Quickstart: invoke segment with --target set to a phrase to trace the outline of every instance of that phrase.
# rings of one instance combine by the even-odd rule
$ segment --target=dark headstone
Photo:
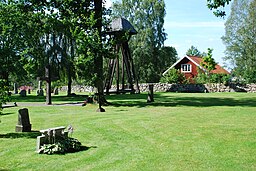
[[[31,94],[31,89],[28,89],[28,94]]]
[[[31,126],[29,116],[28,109],[26,108],[22,108],[24,109],[20,109],[18,112],[18,122],[16,126],[16,132],[31,132]]]
[[[44,96],[44,92],[42,88],[42,81],[39,81],[38,85],[37,96]]]
[[[88,102],[86,103],[93,103],[93,97],[91,97],[89,96],[86,101]]]
[[[58,95],[59,93],[59,92],[58,88],[55,88],[54,91],[54,95]]]
[[[21,97],[26,97],[27,93],[26,90],[21,90],[19,94],[20,94]]]
[[[38,89],[37,92],[37,96],[44,96],[44,92],[43,89]]]
[[[154,102],[154,97],[153,94],[154,96],[153,89],[154,85],[153,84],[149,84],[149,88],[147,101],[148,103],[153,102]]]

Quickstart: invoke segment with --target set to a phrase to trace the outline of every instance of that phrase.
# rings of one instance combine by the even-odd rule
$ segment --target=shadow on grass
[[[140,108],[148,106],[161,106],[165,107],[186,106],[204,107],[221,106],[233,106],[252,107],[256,107],[256,99],[252,97],[250,98],[245,98],[237,99],[229,97],[214,97],[202,96],[204,97],[197,96],[193,97],[189,96],[188,97],[184,96],[178,97],[177,95],[173,96],[164,96],[161,94],[155,94],[154,97],[155,102],[149,103],[147,103],[147,94],[144,94],[140,95],[132,95],[128,98],[120,96],[112,97],[112,99],[111,104],[116,107],[126,106],[127,107],[138,107]]]
[[[212,96],[207,94],[201,95],[195,94],[195,97],[191,96],[191,94],[187,96],[187,95],[172,94],[172,93],[166,95],[166,93],[155,93],[154,98],[155,102],[151,103],[147,103],[147,94],[128,94],[112,95],[106,96],[107,100],[109,101],[112,106],[119,107],[123,106],[132,107],[158,106],[168,107],[177,106],[196,106],[200,107],[221,106],[239,106],[252,107],[256,107],[256,98],[251,97],[245,98],[233,98],[228,95],[226,96],[214,97],[210,97]],[[79,102],[83,102],[88,96],[87,95],[63,96],[57,95],[59,96],[52,96],[52,102],[61,102],[54,105],[80,105]],[[30,95],[26,97],[14,96],[12,97],[12,101],[23,102],[45,102],[45,97],[41,97],[33,95]]]
[[[11,112],[7,113],[9,112],[5,113],[4,112],[0,114],[0,116],[3,115],[1,116],[7,115],[9,115],[16,114],[12,112],[11,114]]]
[[[83,144],[80,148],[80,150],[76,151],[69,151],[64,154],[71,153],[75,153],[85,151],[87,151],[92,148],[97,148],[97,146],[83,146]]]
[[[20,97],[22,96],[14,95],[16,96],[11,96],[11,101],[16,102],[44,102],[46,101],[46,97],[44,96],[29,95],[25,97]],[[70,101],[83,101],[89,96],[87,95],[80,95],[68,96],[62,95],[58,95],[56,96],[52,96],[52,100],[53,102],[56,101],[61,102],[61,101],[65,102]]]
[[[46,150],[47,151],[41,150],[40,149],[39,154],[54,155],[65,155],[71,153],[76,153],[84,151],[87,151],[92,148],[97,148],[96,146],[92,146],[88,147],[89,146],[83,146],[81,145],[79,149],[72,149],[74,148],[63,150],[65,151],[53,151],[49,153],[49,150],[50,152],[53,148],[51,147]],[[47,144],[51,146],[55,144]]]
[[[0,138],[9,138],[13,139],[20,138],[38,138],[36,137],[41,135],[42,134],[38,131],[32,131],[30,132],[26,132],[14,133],[0,134]]]

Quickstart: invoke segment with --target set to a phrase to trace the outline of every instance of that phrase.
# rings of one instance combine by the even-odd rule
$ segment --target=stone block
[[[43,135],[39,136],[38,135],[37,140],[36,151],[38,152],[41,147],[41,145],[42,147],[45,142],[45,136]]]
[[[47,144],[52,144],[59,140],[60,139],[64,139],[68,138],[68,132],[63,130],[66,128],[64,126],[60,126],[60,127],[51,128],[42,130],[39,131],[43,134],[42,135],[37,137],[36,151],[38,152],[42,145]]]

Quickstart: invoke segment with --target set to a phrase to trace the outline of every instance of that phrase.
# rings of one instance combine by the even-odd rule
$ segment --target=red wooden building
[[[185,74],[186,79],[192,80],[191,79],[197,76],[198,72],[198,68],[205,72],[207,70],[200,65],[203,59],[201,57],[191,56],[186,56],[180,59],[164,72],[163,75],[165,75],[170,69],[174,68],[181,71],[181,72]],[[219,65],[217,64],[215,67],[215,69],[211,71],[211,73],[216,74],[230,74],[230,73]]]

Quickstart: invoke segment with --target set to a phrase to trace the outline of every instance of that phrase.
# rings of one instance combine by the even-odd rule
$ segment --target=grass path
[[[89,150],[63,155],[40,155],[35,153],[36,135],[32,133],[14,133],[17,120],[17,110],[21,107],[4,109],[4,113],[1,117],[0,130],[0,169],[19,170],[128,170],[248,170],[256,170],[256,94],[223,93],[207,94],[157,93],[155,97],[155,102],[151,104],[146,103],[147,94],[108,96],[109,101],[114,105],[104,107],[107,113],[99,113],[95,112],[97,105],[88,105],[84,107],[76,105],[70,106],[28,106],[33,130],[38,130],[58,126],[72,124],[75,130],[72,136],[80,140]],[[22,102],[22,99],[15,99],[24,104],[35,103],[39,102]],[[70,102],[80,102],[83,98],[70,100]],[[63,101],[59,100],[55,103],[65,103],[69,100]]]

